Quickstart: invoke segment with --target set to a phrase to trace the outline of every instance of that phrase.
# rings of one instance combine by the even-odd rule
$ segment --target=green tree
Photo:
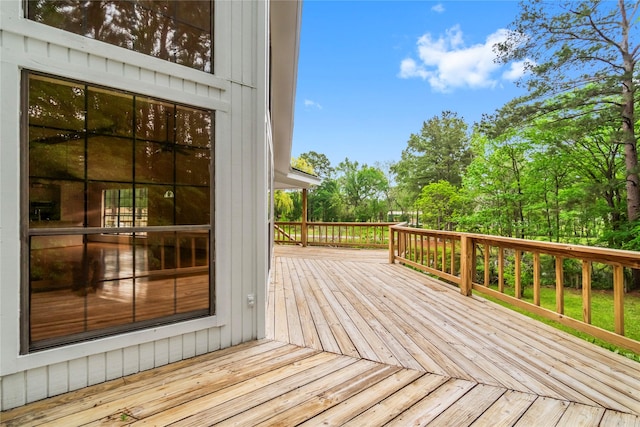
[[[347,158],[339,164],[337,169],[341,174],[338,180],[340,184],[351,218],[361,221],[373,220],[378,219],[381,207],[379,201],[384,200],[388,185],[388,181],[384,174],[380,169],[364,164],[361,166],[357,161],[352,162]]]
[[[314,152],[316,151],[310,151],[301,154],[298,158],[305,160],[307,164],[311,166],[314,172],[319,178],[325,179],[333,177],[335,170],[331,165],[329,160],[325,154]]]
[[[291,160],[291,166],[296,169],[309,174],[314,175],[315,173],[314,167],[304,158],[302,157],[292,157]]]
[[[464,198],[460,193],[459,189],[447,181],[441,180],[437,182],[429,184],[423,188],[419,197],[416,203],[416,208],[422,212],[421,217],[425,228],[454,231],[457,218],[463,210],[464,202]]]
[[[294,205],[293,201],[291,197],[290,193],[282,190],[275,190],[274,195],[274,213],[276,220],[281,220],[288,219],[288,215],[292,212]]]
[[[560,1],[529,0],[521,2],[521,13],[513,24],[511,37],[497,47],[503,61],[524,61],[529,71],[525,81],[529,90],[528,94],[511,102],[499,111],[500,127],[518,127],[534,118],[553,113],[558,120],[573,120],[583,113],[582,107],[589,105],[597,112],[610,110],[612,105],[616,109],[620,142],[624,147],[627,221],[634,222],[640,215],[640,188],[638,174],[637,144],[634,126],[636,122],[635,107],[637,64],[640,47],[637,43],[639,2],[619,0],[615,2],[598,0],[577,1]],[[560,94],[571,94],[571,96],[557,96]]]
[[[465,218],[462,222],[469,231],[479,231],[492,234],[525,238],[525,230],[524,217],[526,198],[524,187],[524,178],[527,172],[527,155],[529,147],[525,140],[514,135],[501,139],[491,139],[475,131],[472,140],[474,157],[465,174],[464,186],[467,193],[474,196],[474,207],[472,218]]]
[[[395,173],[398,185],[404,188],[407,193],[412,194],[415,200],[421,189],[428,184],[444,180],[455,186],[461,186],[462,176],[471,159],[470,155],[468,129],[467,124],[453,112],[443,111],[439,117],[435,116],[424,123],[419,134],[411,134],[406,147],[401,154],[401,159],[390,169]]]
[[[612,120],[606,120],[592,112],[588,114],[584,114],[572,121],[558,121],[550,124],[550,136],[555,139],[555,146],[564,152],[565,166],[573,169],[584,189],[585,198],[594,198],[603,202],[596,204],[601,207],[597,213],[592,207],[584,206],[585,211],[590,211],[599,216],[603,221],[605,229],[614,232],[623,228],[625,221],[625,205],[624,201],[625,183],[625,170],[623,148],[619,138],[619,124]],[[594,109],[587,107],[582,107],[583,112]]]
[[[338,182],[334,179],[328,178],[323,180],[319,186],[309,193],[309,217],[311,221],[339,221],[342,216],[343,203]]]

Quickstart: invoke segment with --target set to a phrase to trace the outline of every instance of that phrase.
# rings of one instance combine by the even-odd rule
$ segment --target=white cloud
[[[509,34],[508,30],[500,29],[486,37],[485,42],[469,46],[465,45],[462,30],[458,24],[448,30],[436,39],[428,32],[417,40],[417,60],[413,58],[406,58],[401,62],[398,76],[403,79],[416,77],[428,81],[434,90],[442,92],[449,92],[457,88],[494,88],[501,77],[507,80],[513,80],[521,76],[524,72],[524,63],[511,63],[511,68],[500,76],[499,72],[503,65],[496,62],[497,55],[492,47],[497,43],[505,41]]]
[[[531,62],[527,60],[522,60],[524,61],[519,61],[511,63],[509,69],[502,74],[503,79],[511,81],[514,81],[524,76],[527,73],[526,66]]]
[[[439,13],[443,13],[445,10],[444,6],[440,3],[439,3],[435,5],[430,9],[433,11]]]
[[[304,102],[304,106],[307,107],[312,108],[316,108],[320,110],[322,109],[322,106],[318,103],[314,101],[307,99],[305,99]]]

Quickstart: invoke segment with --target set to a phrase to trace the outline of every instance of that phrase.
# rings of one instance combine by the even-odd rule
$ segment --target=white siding
[[[267,42],[266,37],[266,2],[217,2],[215,6],[214,64],[215,76],[65,32],[23,19],[20,0],[0,1],[0,194],[0,369],[0,410],[8,409],[49,396],[73,390],[219,349],[264,335],[264,288],[266,284],[266,204],[265,139]],[[20,182],[20,73],[22,69],[34,70],[205,108],[216,110],[215,137],[215,274],[217,307],[215,316],[121,335],[19,356],[20,270],[20,188],[16,183]],[[247,304],[249,293],[257,298],[254,308]]]
[[[123,360],[123,349],[117,349],[106,353],[106,372],[105,374],[106,380],[114,379],[122,376],[124,371]]]
[[[48,376],[47,380],[48,384],[48,390],[50,395],[54,395],[63,393],[69,391],[69,367],[68,363],[59,363],[48,366]]]

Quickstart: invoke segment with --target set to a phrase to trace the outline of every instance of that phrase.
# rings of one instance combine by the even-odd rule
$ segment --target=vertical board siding
[[[141,71],[140,67],[136,67],[132,65],[124,63],[124,67],[123,74],[125,78],[128,78],[137,80],[141,80]]]
[[[106,356],[104,352],[99,354],[92,355],[87,358],[88,365],[87,367],[88,377],[88,384],[92,385],[107,381],[106,380]]]
[[[256,15],[257,9],[255,5],[250,2],[240,2],[242,5],[242,20],[244,28],[241,41],[242,47],[239,52],[242,54],[242,82],[255,88],[256,84],[257,56],[256,47],[257,36],[256,38],[257,20]]]
[[[48,394],[47,368],[45,367],[28,370],[26,376],[27,385],[26,390],[27,395],[26,398],[27,403],[46,398]]]
[[[19,372],[15,374],[3,376],[1,381],[2,393],[2,409],[21,406],[27,403],[26,396],[26,389],[27,385],[25,372]]]
[[[242,156],[242,148],[240,143],[244,138],[245,127],[242,118],[242,87],[237,84],[232,84],[230,92],[232,105],[231,124],[231,161],[232,169],[231,192],[232,196],[231,205],[231,218],[241,218],[240,222],[235,220],[231,225],[231,232],[230,261],[232,262],[230,282],[237,285],[231,288],[230,309],[230,325],[223,339],[228,337],[229,341],[223,341],[221,346],[234,345],[241,342],[241,336],[238,330],[242,323],[241,310],[241,304],[243,288],[242,284],[244,267],[245,256],[242,252],[243,234],[243,193],[242,168],[252,166],[244,164]],[[233,2],[236,8],[241,7],[240,2]],[[240,56],[236,55],[234,59]]]
[[[106,353],[106,368],[105,370],[106,380],[111,380],[123,376],[124,369],[123,362],[123,349],[118,349]]]
[[[47,48],[49,44],[41,40],[30,38],[24,38],[24,52],[33,55],[48,57],[50,56],[50,50]]]
[[[186,359],[196,356],[195,337],[196,333],[188,333],[183,335],[182,335],[181,358]]]
[[[60,394],[165,365],[171,362],[182,360],[220,349],[220,328],[211,328],[193,333],[189,333],[171,338],[129,347],[122,349],[38,368],[3,377],[0,383],[0,400],[4,409],[12,408]]]
[[[69,62],[69,55],[70,49],[66,47],[55,44],[49,44],[48,49],[48,56],[52,58],[58,58],[66,62]]]
[[[79,51],[70,48],[69,53],[69,64],[78,66],[82,68],[89,67],[90,62],[89,61],[89,54],[85,52]]]
[[[161,340],[155,341],[154,346],[154,367],[157,367],[165,365],[169,362],[169,339],[163,339]]]
[[[139,346],[139,365],[141,371],[152,369],[156,365],[155,361],[154,352],[154,348],[155,346],[153,342],[148,342],[150,343],[145,343]]]
[[[210,328],[208,332],[208,351],[211,352],[218,350],[222,348],[221,341],[222,328]]]
[[[214,12],[215,16],[214,33],[214,41],[215,59],[213,64],[214,68],[214,73],[220,77],[229,79],[231,76],[231,63],[229,59],[231,51],[231,45],[233,37],[232,31],[233,27],[231,19],[231,2],[216,2]]]
[[[123,374],[124,376],[136,373],[140,371],[139,346],[131,346],[123,349]]]
[[[243,32],[246,28],[243,28],[242,16],[242,10],[244,2],[231,2],[231,17],[231,27],[230,48],[229,52],[231,56],[231,72],[230,77],[232,81],[242,82],[243,68],[242,55],[240,53],[242,48]]]
[[[142,343],[129,342],[121,348],[81,357],[75,356],[48,366],[40,366],[0,377],[0,410],[9,409],[46,397],[78,389],[206,353],[257,337],[257,307],[267,302],[257,299],[253,309],[247,305],[247,294],[265,297],[258,291],[259,281],[266,278],[266,272],[253,270],[267,265],[256,261],[256,257],[263,257],[268,248],[255,244],[263,241],[258,235],[264,212],[256,212],[256,203],[267,189],[259,177],[265,166],[265,135],[260,133],[265,106],[255,105],[266,100],[259,96],[266,74],[264,59],[257,56],[267,44],[266,28],[258,22],[267,22],[266,6],[251,2],[215,2],[215,78],[204,77],[187,68],[182,76],[172,64],[162,69],[156,57],[143,60],[128,51],[116,56],[113,46],[104,45],[104,49],[94,49],[98,42],[37,25],[43,34],[25,34],[13,24],[25,18],[19,16],[19,0],[13,0],[9,29],[0,29],[0,45],[5,48],[0,64],[3,106],[0,115],[3,143],[1,148],[3,201],[19,206],[19,189],[15,185],[20,170],[7,164],[19,165],[20,148],[17,110],[12,114],[4,114],[19,105],[20,69],[27,69],[172,100],[215,110],[215,216],[214,221],[215,273],[218,326],[183,333],[170,337]],[[19,212],[8,212],[4,207],[1,213],[2,238],[19,241]],[[16,298],[1,298],[3,319],[18,319]],[[0,292],[6,296],[11,285],[11,295],[16,295],[15,281],[8,273],[0,272]],[[19,252],[7,257],[6,244],[1,263],[19,264]],[[3,324],[3,330],[18,331],[16,320]],[[28,29],[35,23],[22,21]],[[9,339],[3,334],[3,346]],[[17,352],[5,353],[16,358]]]
[[[240,342],[256,339],[255,309],[257,302],[250,308],[247,301],[249,295],[252,294],[255,302],[257,278],[256,265],[257,258],[264,249],[257,246],[258,231],[256,227],[256,221],[266,213],[261,211],[257,213],[256,206],[258,189],[254,185],[258,160],[255,155],[259,149],[260,140],[256,136],[257,107],[255,101],[257,91],[246,86],[242,86],[243,124],[244,139],[254,143],[248,144],[241,144],[243,161],[247,167],[242,168],[242,177],[243,187],[251,190],[245,191],[243,203],[246,207],[242,210],[243,229],[242,252],[249,255],[241,257],[243,276],[243,292],[240,299],[240,316],[242,328]]]
[[[169,337],[168,358],[169,363],[175,362],[183,359],[183,336],[175,336],[170,338]]]
[[[20,188],[14,184],[20,182],[20,162],[21,158],[19,146],[7,143],[12,140],[19,140],[19,130],[16,124],[20,121],[18,108],[7,108],[19,104],[19,73],[12,64],[4,62],[4,54],[0,59],[0,89],[1,93],[0,114],[0,129],[2,133],[0,144],[0,179],[2,199],[0,203],[0,321],[1,335],[6,342],[0,343],[0,361],[8,360],[19,350],[6,343],[17,345],[19,341],[19,323],[21,306],[19,285],[20,281],[19,267],[21,262],[20,249],[15,246],[20,242],[19,216],[20,196]],[[0,409],[5,408],[5,404],[20,405],[25,403],[24,391],[26,387],[24,373],[18,375],[0,378],[2,393],[0,400]],[[22,41],[9,33],[3,33],[3,46],[9,46],[11,41]],[[4,336],[5,331],[15,331],[14,335]]]
[[[79,389],[85,387],[89,385],[88,376],[88,363],[87,358],[78,358],[68,362],[69,368],[69,390],[74,390]]]
[[[64,362],[48,366],[48,391],[49,395],[55,395],[63,393],[69,391],[69,364]]]
[[[195,355],[200,355],[204,354],[208,352],[209,345],[208,338],[208,331],[204,330],[200,330],[195,333]]]

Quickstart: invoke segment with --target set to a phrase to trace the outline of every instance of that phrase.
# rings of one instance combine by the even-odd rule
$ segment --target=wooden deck
[[[273,282],[269,294],[267,339],[248,343],[27,405],[1,414],[2,425],[245,425],[341,425],[364,426],[386,425],[499,426],[578,426],[601,425],[640,426],[640,364],[629,360],[476,297],[463,297],[458,290],[403,266],[388,264],[387,251],[289,247],[277,247]]]

